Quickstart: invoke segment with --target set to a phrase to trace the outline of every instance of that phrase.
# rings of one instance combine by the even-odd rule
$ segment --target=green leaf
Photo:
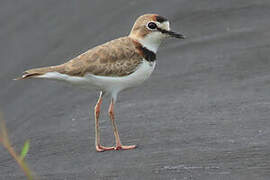
[[[26,142],[25,142],[20,155],[21,160],[23,160],[28,152],[29,151],[30,143],[28,139]]]

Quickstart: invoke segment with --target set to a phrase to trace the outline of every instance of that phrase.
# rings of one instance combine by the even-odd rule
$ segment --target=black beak
[[[182,34],[177,33],[172,31],[166,31],[168,32],[166,33],[172,37],[173,37],[181,39],[185,39],[186,37]]]
[[[157,28],[157,30],[164,34],[168,34],[169,36],[181,39],[185,39],[186,37],[182,34],[177,33],[172,31],[168,31],[160,28]]]

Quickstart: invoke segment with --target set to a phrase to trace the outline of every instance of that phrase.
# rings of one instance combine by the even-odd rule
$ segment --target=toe
[[[97,146],[96,147],[97,152],[101,152],[109,150],[114,150],[114,147],[107,147],[99,145]]]
[[[116,150],[127,150],[136,148],[136,145],[131,145],[127,146],[121,145],[120,146],[116,146],[115,149]]]

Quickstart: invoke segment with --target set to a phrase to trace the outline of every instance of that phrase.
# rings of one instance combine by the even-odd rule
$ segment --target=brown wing
[[[141,62],[143,58],[138,51],[133,40],[128,37],[124,37],[106,43],[102,45],[96,47],[84,53],[64,64],[59,66],[58,72],[70,75],[83,76],[88,73],[96,75],[105,76],[124,76],[133,73]]]
[[[123,38],[116,39],[91,49],[84,53],[71,60],[66,63],[56,66],[45,67],[32,69],[25,71],[23,76],[17,79],[24,79],[38,76],[44,74],[48,72],[58,72],[64,74],[75,76],[83,76],[88,73],[91,74],[103,76],[123,76],[128,75],[134,72],[143,59],[143,54],[140,47],[140,44],[128,37],[121,37]]]

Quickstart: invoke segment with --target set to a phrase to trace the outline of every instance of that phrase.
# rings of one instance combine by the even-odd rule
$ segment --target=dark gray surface
[[[31,139],[31,148],[26,160],[35,173],[42,179],[159,179],[214,180],[218,179],[257,180],[270,179],[270,31],[270,0],[216,0],[132,1],[93,1],[27,0],[19,1],[5,0],[0,2],[0,109],[4,114],[12,141],[18,151],[26,139]],[[183,33],[189,38],[183,41],[173,39],[165,42],[158,53],[158,65],[150,80],[140,87],[120,94],[119,101],[116,107],[116,117],[123,143],[140,145],[137,149],[128,151],[97,153],[94,146],[94,122],[92,109],[97,98],[97,92],[86,92],[57,82],[42,80],[11,81],[28,68],[60,64],[94,46],[129,33],[135,19],[140,15],[148,12],[156,12],[170,19],[172,29]],[[0,179],[24,179],[23,174],[10,156],[0,146]],[[110,122],[104,109],[101,119],[102,143],[110,146],[114,141]]]

